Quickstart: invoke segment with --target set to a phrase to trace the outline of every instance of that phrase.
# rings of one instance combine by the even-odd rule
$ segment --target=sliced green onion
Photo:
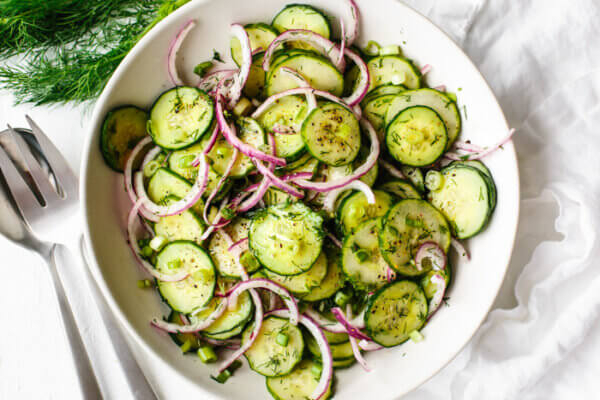
[[[212,363],[216,361],[217,360],[217,356],[212,347],[208,346],[202,346],[197,350],[197,354],[200,359],[203,363]]]
[[[314,363],[311,369],[312,375],[317,379],[321,378],[320,377],[322,372],[322,366],[319,364]]]
[[[454,102],[456,103],[457,101],[457,95],[455,93],[451,92],[446,92],[445,94]]]
[[[188,340],[186,340],[182,346],[180,348],[183,353],[184,353],[188,352],[191,348],[192,346],[192,342]]]
[[[194,68],[193,72],[201,78],[205,76],[207,72],[213,65],[212,61],[207,61],[199,64]]]
[[[253,107],[252,103],[246,98],[244,97],[239,100],[238,104],[234,107],[233,112],[236,116],[243,116],[249,113],[250,111]]]
[[[440,189],[442,187],[444,178],[443,179],[443,175],[439,172],[434,170],[431,170],[427,172],[425,179],[425,185],[429,191],[436,191]]]
[[[245,251],[241,256],[240,258],[240,262],[244,268],[248,271],[253,271],[258,269],[260,265],[258,261],[254,255],[249,251]]]
[[[143,173],[146,178],[149,178],[153,176],[156,171],[160,168],[161,164],[162,163],[156,160],[153,160],[149,162],[144,166]]]
[[[285,347],[288,345],[289,341],[289,335],[285,333],[280,332],[276,337],[276,341],[280,346]]]
[[[182,263],[183,262],[179,259],[177,259],[169,261],[167,265],[169,269],[177,269],[181,267]]]
[[[151,256],[153,254],[153,250],[152,249],[148,244],[141,249],[141,255],[146,258]]]
[[[349,301],[350,300],[350,296],[342,291],[338,291],[335,296],[334,299],[335,304],[339,306],[340,307],[345,307],[346,305]]]
[[[424,337],[419,331],[415,330],[410,333],[409,336],[412,341],[416,343],[423,341]]]
[[[365,50],[366,55],[375,56],[379,55],[379,50],[380,52],[381,46],[375,41],[372,40],[367,43]]]
[[[156,251],[160,251],[166,244],[167,243],[167,239],[163,236],[157,235],[150,241],[149,246],[152,250]]]
[[[400,46],[396,45],[388,45],[379,49],[379,54],[380,56],[389,55],[396,55],[401,54]]]
[[[224,384],[232,375],[232,373],[228,370],[230,369],[225,369],[225,370],[215,377],[213,376],[211,376],[212,379],[221,384]]]

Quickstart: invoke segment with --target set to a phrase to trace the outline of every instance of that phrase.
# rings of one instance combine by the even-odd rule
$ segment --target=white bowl
[[[243,367],[226,385],[220,385],[209,378],[215,367],[205,366],[195,357],[183,356],[170,339],[157,334],[148,324],[152,317],[165,315],[168,311],[154,291],[136,289],[136,281],[142,277],[128,248],[124,231],[126,215],[130,206],[122,182],[122,176],[111,171],[103,162],[98,145],[101,124],[106,112],[116,106],[129,103],[148,108],[157,96],[169,86],[165,61],[169,43],[183,23],[194,17],[199,24],[190,34],[179,54],[179,69],[185,79],[193,80],[191,72],[196,64],[211,58],[215,49],[229,60],[229,25],[234,22],[269,21],[289,0],[230,0],[208,1],[198,0],[187,4],[153,29],[130,53],[116,71],[95,106],[82,165],[82,195],[86,226],[85,238],[91,255],[92,271],[114,312],[129,332],[142,347],[156,354],[174,369],[197,385],[204,398],[224,399],[269,398],[263,378]],[[483,233],[467,242],[473,256],[470,262],[454,261],[454,274],[448,307],[443,307],[423,331],[426,340],[417,344],[408,342],[398,347],[366,355],[373,372],[367,373],[358,366],[336,372],[338,379],[336,399],[364,398],[393,399],[405,394],[431,377],[453,358],[473,335],[485,317],[495,298],[504,277],[512,250],[517,224],[519,204],[519,184],[516,158],[512,142],[485,160],[493,174],[498,190],[498,204],[491,223]],[[421,15],[396,0],[359,0],[361,19],[359,45],[364,46],[369,39],[385,44],[401,44],[406,55],[420,65],[431,64],[433,68],[426,78],[430,85],[445,84],[449,91],[457,93],[460,108],[467,107],[461,137],[482,145],[491,145],[506,135],[508,127],[497,101],[482,76],[464,53],[439,29]],[[325,10],[329,15],[350,18],[345,2],[337,0],[303,0]]]

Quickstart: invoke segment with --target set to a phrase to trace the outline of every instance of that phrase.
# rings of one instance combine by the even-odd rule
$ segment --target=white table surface
[[[413,399],[572,399],[598,399],[597,378],[600,371],[600,335],[594,334],[600,327],[600,245],[598,241],[600,192],[600,106],[600,4],[593,0],[532,0],[525,2],[514,0],[454,0],[407,1],[429,16],[459,41],[490,82],[512,126],[520,129],[515,140],[521,168],[522,212],[516,247],[505,283],[487,322],[461,354],[439,374],[406,398]],[[71,399],[79,396],[66,342],[62,336],[50,278],[40,259],[0,237],[1,268],[5,275],[0,293],[0,303],[5,311],[0,331],[0,399]],[[24,113],[29,113],[51,137],[77,171],[80,163],[83,140],[92,106],[14,107],[12,97],[7,92],[0,92],[0,124],[25,127]],[[117,363],[97,314],[82,318],[84,333],[93,347],[93,361],[100,366],[102,383],[108,387],[107,398],[127,399],[132,397],[116,367]],[[195,388],[165,367],[154,357],[133,346],[133,350],[160,398],[184,398],[202,395]],[[84,311],[92,305],[78,301],[75,307]],[[78,285],[77,277],[70,284]]]

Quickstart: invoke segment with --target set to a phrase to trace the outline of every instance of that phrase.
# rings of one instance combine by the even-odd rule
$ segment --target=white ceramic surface
[[[214,48],[229,60],[229,25],[233,22],[269,21],[289,0],[217,0],[211,1],[195,0],[174,13],[143,38],[120,65],[96,104],[82,163],[82,195],[86,225],[86,240],[92,256],[92,271],[113,310],[132,336],[146,349],[158,355],[164,362],[198,385],[204,399],[248,399],[269,398],[263,378],[243,367],[226,385],[220,385],[209,378],[215,366],[205,366],[195,357],[182,355],[169,338],[159,334],[148,325],[150,318],[168,313],[155,291],[137,289],[136,281],[142,277],[127,246],[124,230],[126,215],[130,206],[122,182],[122,177],[105,166],[98,147],[99,128],[106,112],[116,106],[129,103],[149,108],[156,96],[169,87],[165,61],[169,42],[183,23],[194,17],[198,23],[179,53],[178,64],[183,78],[195,83],[192,69],[198,63],[211,58]],[[374,371],[366,373],[358,366],[336,372],[338,379],[335,399],[375,398],[382,400],[398,398],[427,380],[449,362],[470,339],[485,317],[502,282],[513,247],[519,208],[519,184],[516,158],[512,142],[485,160],[498,186],[498,205],[491,223],[483,233],[467,242],[473,257],[469,263],[455,261],[453,282],[449,295],[449,306],[441,309],[423,331],[426,340],[418,345],[410,342],[396,348],[372,353],[365,357]],[[362,13],[359,45],[372,39],[385,44],[400,43],[406,55],[420,65],[431,64],[434,69],[426,76],[429,85],[446,84],[449,90],[457,93],[463,119],[462,139],[470,139],[477,144],[490,145],[502,138],[508,130],[503,114],[484,79],[463,52],[442,32],[422,16],[395,0],[357,0]],[[335,0],[305,0],[334,16],[350,17],[344,2]]]

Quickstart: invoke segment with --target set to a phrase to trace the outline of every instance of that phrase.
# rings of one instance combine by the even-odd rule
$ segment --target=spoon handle
[[[46,258],[52,278],[59,307],[60,313],[63,323],[66,336],[71,348],[71,352],[76,371],[79,381],[82,397],[86,399],[103,399],[102,395],[88,355],[83,343],[80,333],[76,324],[74,314],[66,296],[64,288],[56,268],[55,252],[56,246],[54,246]]]

